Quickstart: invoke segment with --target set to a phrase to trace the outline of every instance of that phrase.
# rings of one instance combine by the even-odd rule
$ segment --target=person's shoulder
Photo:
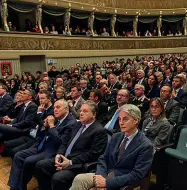
[[[140,145],[147,146],[151,146],[152,147],[153,146],[151,141],[140,131],[139,130],[137,135],[139,136],[139,141]]]
[[[173,98],[169,100],[168,104],[172,105],[173,106],[180,106],[180,103],[174,99]]]

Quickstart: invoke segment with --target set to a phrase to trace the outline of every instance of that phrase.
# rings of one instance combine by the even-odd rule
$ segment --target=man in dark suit
[[[91,90],[89,99],[97,104],[98,108],[97,116],[96,117],[97,121],[101,123],[103,126],[107,123],[108,119],[107,121],[108,109],[108,105],[103,101],[102,100],[102,95],[100,90],[98,89],[93,89],[95,90]]]
[[[12,165],[8,184],[12,189],[18,189],[23,190],[27,189],[27,183],[31,180],[35,165],[38,161],[46,158],[50,158],[56,155],[56,152],[58,148],[62,142],[66,143],[69,139],[70,134],[71,132],[71,128],[76,122],[76,120],[69,111],[68,104],[65,100],[59,100],[55,102],[54,107],[54,114],[56,118],[58,121],[56,125],[54,124],[55,120],[53,116],[48,116],[45,121],[44,125],[47,129],[45,135],[41,137],[39,141],[34,144],[31,148],[21,151],[15,154]]]
[[[164,84],[160,91],[160,96],[161,100],[165,103],[164,104],[166,115],[166,117],[171,124],[173,125],[177,124],[180,112],[180,103],[173,99],[172,96],[172,88],[171,86],[166,84],[165,86]]]
[[[95,77],[95,83],[93,87],[93,89],[98,89],[100,84],[101,79],[102,81],[102,76],[99,74],[98,73]]]
[[[178,75],[174,77],[172,83],[173,92],[172,93],[172,97],[175,98],[176,101],[180,101],[180,99],[182,95],[184,92],[183,88],[182,88],[184,83],[183,80],[182,76]]]
[[[13,103],[13,101],[12,97],[8,94],[7,93],[7,87],[5,85],[1,84],[0,87],[0,97],[1,95],[0,102],[0,118],[1,118],[6,115],[7,115],[8,112],[10,107]]]
[[[99,157],[104,151],[106,147],[107,141],[107,136],[106,132],[101,125],[95,120],[97,108],[96,104],[91,101],[87,101],[81,106],[80,113],[80,122],[75,126],[71,136],[69,142],[62,143],[55,158],[56,159],[50,159],[41,161],[36,164],[36,175],[39,185],[39,190],[49,190],[53,189],[58,190],[68,190],[74,178],[77,174],[82,172],[82,168],[85,163],[97,161]]]
[[[135,184],[137,180],[143,179],[150,168],[152,163],[153,157],[153,146],[151,142],[136,128],[141,118],[141,113],[138,107],[131,104],[126,104],[119,109],[119,121],[121,132],[113,135],[106,149],[104,154],[100,157],[98,161],[96,173],[82,174],[76,176],[72,184],[71,190],[88,190],[93,187],[94,190],[100,189],[105,190],[118,190],[126,186]]]
[[[136,74],[137,78],[137,80],[136,84],[139,84],[144,86],[146,90],[147,88],[147,80],[145,79],[145,75],[144,70],[140,70],[142,69],[138,70],[137,70]]]
[[[88,86],[87,82],[88,83],[86,79],[82,78],[80,80],[80,86],[82,94],[82,98],[85,100],[89,100],[88,99],[90,95],[90,89],[89,91],[87,84]]]
[[[116,99],[117,104],[113,106],[111,106],[108,112],[107,117],[108,122],[107,123],[105,126],[105,128],[113,132],[114,133],[119,132],[120,130],[118,116],[119,113],[118,108],[119,108],[125,104],[127,104],[129,102],[130,98],[130,93],[129,91],[125,89],[121,89],[120,91],[119,89]]]
[[[23,136],[19,138],[7,141],[4,142],[5,149],[4,154],[5,152],[5,155],[13,157],[16,152],[29,148],[33,144],[40,133],[41,128],[43,127],[44,119],[45,119],[50,115],[54,115],[54,109],[51,100],[51,93],[48,91],[41,91],[39,95],[40,106],[38,108],[36,118],[36,124],[37,124],[33,130],[32,128],[27,136]]]
[[[72,86],[71,89],[71,96],[72,100],[68,100],[68,105],[69,103],[70,110],[77,120],[79,117],[80,113],[80,109],[85,100],[81,97],[81,88],[78,86]]]
[[[145,86],[141,84],[136,84],[134,88],[135,95],[132,100],[132,104],[136,105],[141,111],[142,114],[142,118],[148,110],[149,108],[149,100],[145,95]]]
[[[0,124],[0,141],[18,138],[18,137],[22,136],[32,128],[36,126],[35,117],[36,119],[37,106],[36,104],[32,102],[33,95],[33,91],[31,90],[26,90],[21,92],[23,93],[21,94],[23,102],[23,105],[17,117],[11,121],[11,124],[7,124],[7,125]]]

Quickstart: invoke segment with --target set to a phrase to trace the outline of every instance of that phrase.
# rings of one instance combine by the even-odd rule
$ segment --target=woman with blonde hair
[[[66,100],[67,99],[66,95],[66,91],[65,90],[62,86],[58,86],[56,89],[54,96],[55,96],[55,101],[56,101],[60,99],[65,99]]]

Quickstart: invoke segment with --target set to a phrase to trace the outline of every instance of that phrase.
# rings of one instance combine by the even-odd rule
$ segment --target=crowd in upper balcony
[[[97,30],[93,30],[94,34],[92,32],[90,28],[82,28],[78,25],[77,24],[76,28],[68,28],[67,26],[63,27],[62,25],[60,26],[55,26],[54,24],[50,24],[43,27],[43,33],[46,34],[51,34],[56,35],[60,34],[65,35],[73,35],[92,36],[96,36],[109,37],[110,35],[109,29],[105,28],[100,28],[99,32],[99,34]],[[40,28],[39,28],[38,24],[35,25],[34,26],[30,20],[27,20],[25,26],[25,32],[42,33]],[[163,30],[161,35],[164,36],[179,36],[183,35],[180,28],[175,28],[177,29],[173,32],[170,31],[172,30],[168,30],[168,32],[166,32]],[[150,37],[154,37],[158,36],[158,34],[157,30],[149,31],[151,30],[145,30],[147,31],[143,33],[139,31],[137,37],[143,37],[141,36]],[[133,31],[128,29],[128,30],[125,31],[125,30],[120,33],[117,30],[116,32],[116,36],[119,37],[134,37]],[[9,31],[17,31],[16,27],[17,26],[10,21],[8,23]]]

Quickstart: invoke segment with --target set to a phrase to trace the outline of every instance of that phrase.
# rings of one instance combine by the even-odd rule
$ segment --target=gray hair
[[[48,84],[47,84],[44,82],[40,82],[39,85],[40,87],[41,85],[45,86],[46,90],[48,88]]]
[[[97,113],[98,109],[97,105],[93,102],[89,100],[86,101],[82,104],[86,104],[90,106],[91,108],[92,113],[95,115]]]
[[[128,113],[133,119],[138,120],[140,121],[141,117],[141,113],[140,109],[136,106],[132,104],[126,104],[122,106],[119,108],[119,111],[122,111]]]
[[[145,91],[145,87],[144,86],[140,84],[136,84],[135,86],[138,86]]]
[[[160,75],[163,79],[163,73],[159,71],[155,72],[155,74],[160,74]]]
[[[64,108],[68,109],[69,111],[69,106],[67,101],[63,99],[60,99],[55,102],[55,103],[59,102],[63,104]]]
[[[135,72],[141,72],[145,77],[145,73],[144,70],[140,69]]]

